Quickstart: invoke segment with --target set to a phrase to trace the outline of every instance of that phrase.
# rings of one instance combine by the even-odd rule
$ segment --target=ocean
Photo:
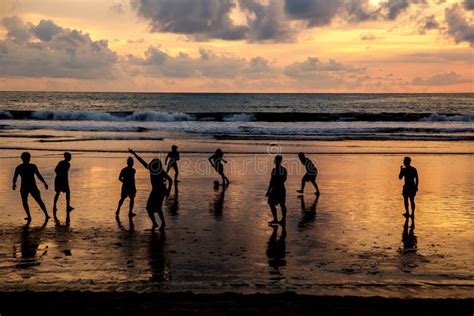
[[[153,132],[174,133],[212,136],[217,138],[254,139],[357,140],[438,140],[454,141],[474,139],[474,93],[456,94],[216,94],[202,93],[198,94],[168,93],[88,93],[38,92],[0,92],[0,129],[5,130],[34,130],[108,132]]]

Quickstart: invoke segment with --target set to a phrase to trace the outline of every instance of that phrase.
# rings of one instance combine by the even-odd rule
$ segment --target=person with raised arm
[[[35,175],[44,185],[46,190],[48,190],[48,185],[40,173],[36,165],[30,163],[31,157],[30,152],[23,152],[21,155],[21,159],[23,163],[17,166],[14,173],[12,189],[16,191],[16,183],[19,175],[21,178],[21,184],[20,191],[23,207],[27,216],[25,219],[29,223],[31,219],[30,211],[28,203],[28,196],[31,195],[35,200],[38,204],[43,212],[47,221],[50,218],[45,205],[41,198],[40,192],[36,184]]]
[[[158,213],[161,221],[161,225],[159,229],[162,231],[164,231],[166,225],[163,213],[162,207],[163,201],[165,197],[171,189],[173,181],[166,172],[163,167],[161,160],[157,158],[152,159],[149,163],[145,162],[136,152],[129,148],[129,152],[134,155],[139,162],[149,171],[150,175],[150,179],[152,187],[147,203],[146,209],[151,221],[153,225],[151,230],[155,230],[158,226],[155,218],[154,213]],[[166,188],[165,181],[168,181],[168,188]]]

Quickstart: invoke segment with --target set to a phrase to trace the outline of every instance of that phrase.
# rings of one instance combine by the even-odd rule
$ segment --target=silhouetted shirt
[[[283,167],[281,166],[277,168],[273,168],[270,183],[270,187],[276,189],[283,188],[285,187],[285,183],[287,179],[287,170]]]
[[[119,178],[122,182],[122,190],[129,191],[136,191],[135,178],[136,169],[130,167],[126,167],[122,169],[120,173]]]
[[[306,169],[306,173],[309,175],[316,175],[317,171],[316,167],[315,166],[312,161],[308,158],[306,158],[304,162],[304,165]]]
[[[68,161],[64,160],[59,162],[55,169],[56,174],[56,178],[59,179],[66,181],[67,181],[68,176],[68,172],[70,168],[70,164]]]
[[[404,177],[405,185],[406,186],[416,186],[415,183],[415,178],[418,176],[416,168],[409,166],[410,167],[405,167],[401,169],[400,176]]]
[[[35,164],[31,164],[27,163],[29,164],[20,164],[20,165],[16,167],[15,173],[18,174],[21,178],[21,184],[20,191],[28,191],[28,190],[37,188],[36,182],[35,179],[35,174],[39,173],[37,166]]]
[[[180,155],[178,151],[171,151],[168,153],[169,163],[170,164],[175,164],[179,159],[180,161]]]

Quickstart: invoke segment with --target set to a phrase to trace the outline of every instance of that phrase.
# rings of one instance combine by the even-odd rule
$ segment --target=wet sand
[[[291,152],[314,146],[308,142],[295,142],[281,146],[289,174],[287,185],[288,220],[285,239],[280,227],[275,233],[268,225],[270,213],[265,196],[275,146],[257,146],[256,154],[236,154],[238,149],[256,146],[229,141],[202,143],[201,147],[189,140],[189,146],[204,151],[216,146],[227,147],[228,175],[232,182],[227,190],[213,190],[214,171],[208,167],[207,154],[195,152],[183,155],[181,182],[165,203],[164,211],[168,226],[164,234],[149,232],[151,225],[144,209],[150,188],[147,171],[136,163],[138,192],[135,205],[137,215],[131,223],[126,216],[128,201],[123,205],[121,221],[116,222],[114,214],[120,193],[119,171],[125,165],[126,153],[75,152],[70,173],[73,210],[69,226],[65,224],[64,197],[60,198],[59,225],[50,220],[44,227],[40,210],[31,200],[33,222],[25,228],[19,193],[11,190],[11,177],[21,151],[9,150],[0,151],[2,167],[0,171],[0,238],[0,291],[59,291],[72,290],[105,292],[170,293],[189,291],[208,294],[229,292],[246,294],[257,293],[272,294],[291,291],[301,295],[324,295],[402,298],[472,298],[474,285],[473,224],[474,169],[470,143],[449,143],[449,150],[442,150],[442,144],[420,142],[416,149],[411,142],[399,143],[398,149],[385,142],[373,142],[365,147],[358,142],[330,145],[345,149],[309,156],[316,162],[320,172],[318,179],[322,194],[317,204],[311,186],[302,199],[295,193],[304,170]],[[414,231],[409,240],[402,241],[404,233],[410,233],[410,222],[405,232],[401,192],[402,182],[397,179],[402,157],[398,151],[411,154],[421,178]],[[55,166],[61,155],[47,148],[41,151],[32,151],[33,159],[49,183],[53,184]],[[108,145],[114,148],[128,146],[140,149],[150,149],[146,142],[129,142]],[[43,198],[51,211],[53,192],[42,189]],[[169,143],[155,142],[157,151],[165,151]],[[389,147],[397,154],[376,152]],[[424,146],[424,154],[412,154]],[[147,154],[147,160],[155,155]]]

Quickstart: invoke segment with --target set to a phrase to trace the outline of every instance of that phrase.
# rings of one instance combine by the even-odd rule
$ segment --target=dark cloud
[[[60,27],[50,20],[41,20],[38,25],[27,24],[17,17],[9,17],[1,20],[3,26],[8,32],[6,38],[0,41],[0,76],[6,77],[13,76],[66,78],[97,79],[112,78],[113,74],[112,68],[117,61],[117,55],[108,48],[108,42],[104,40],[95,41],[91,39],[89,35],[76,30],[72,30]]]
[[[280,0],[270,0],[268,4],[264,5],[260,2],[256,0],[239,0],[240,7],[244,12],[248,14],[249,25],[249,29],[247,37],[249,41],[290,41],[294,39],[296,31],[292,29],[289,23],[285,18],[282,3]]]
[[[152,32],[166,32],[186,34],[202,40],[209,39],[239,40],[245,38],[249,28],[246,26],[235,25],[230,16],[232,10],[236,8],[236,4],[234,0],[132,0],[132,7],[137,11],[139,15],[149,20]]]
[[[464,79],[458,74],[454,72],[450,72],[446,73],[438,74],[428,78],[424,78],[418,77],[414,78],[412,82],[413,85],[422,86],[444,86],[457,84],[462,83],[469,82],[469,80]]]
[[[468,42],[474,48],[474,25],[467,18],[463,9],[459,4],[456,4],[451,7],[445,10],[445,19],[448,26],[447,33],[457,42],[455,43]]]
[[[464,0],[464,8],[467,10],[474,10],[474,0]]]
[[[436,19],[435,15],[429,15],[431,16],[424,17],[424,18],[420,23],[419,32],[420,34],[424,34],[428,31],[441,28],[437,20]]]
[[[336,15],[340,12],[344,4],[344,0],[285,0],[285,11],[290,19],[301,20],[307,21],[308,27],[320,26],[329,24]]]
[[[132,56],[129,57],[129,63],[140,67],[134,73],[157,77],[184,78],[196,77],[217,78],[233,78],[246,75],[245,77],[259,76],[263,77],[271,74],[273,70],[269,65],[267,60],[261,57],[257,57],[249,60],[222,55],[218,55],[208,50],[200,49],[198,58],[194,58],[189,55],[184,53],[180,53],[176,56],[171,56],[163,50],[155,47],[150,47],[145,54],[145,58],[139,58]]]

